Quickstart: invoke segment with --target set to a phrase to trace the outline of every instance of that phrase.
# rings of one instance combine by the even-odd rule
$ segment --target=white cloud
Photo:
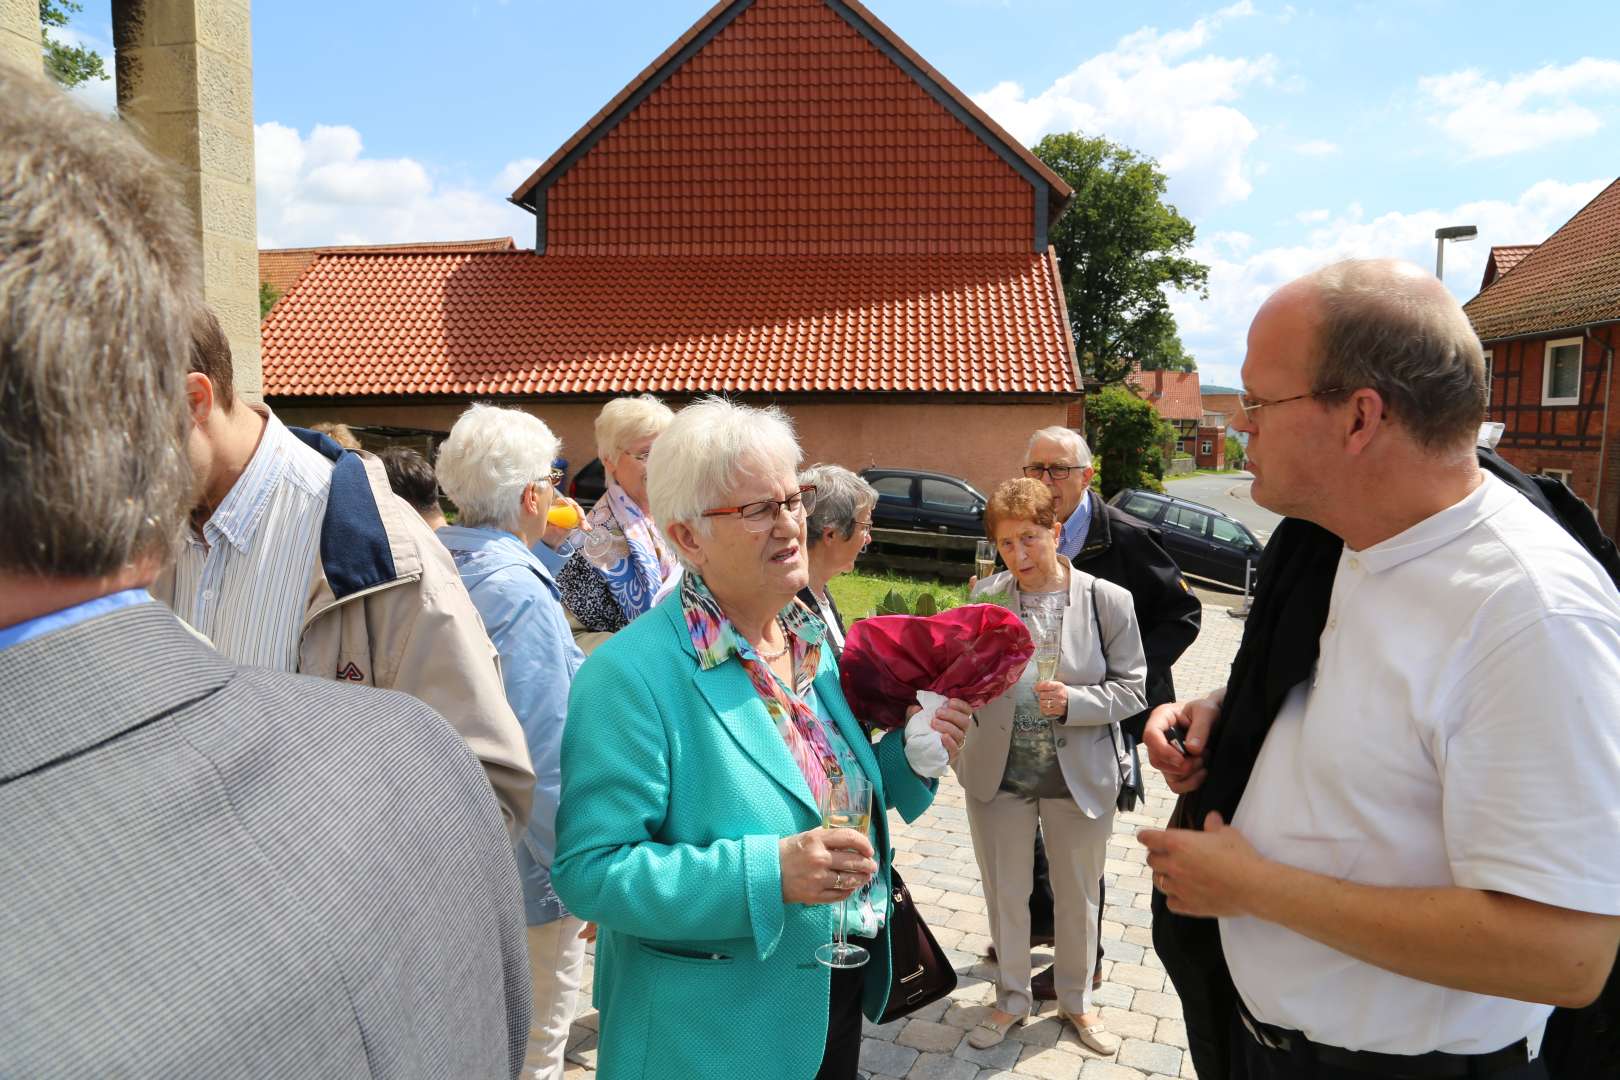
[[[1249,84],[1272,82],[1277,64],[1271,56],[1227,58],[1210,54],[1207,48],[1216,30],[1227,20],[1254,15],[1255,8],[1245,0],[1194,22],[1190,27],[1163,32],[1147,27],[1121,38],[1112,50],[1090,58],[1037,94],[1028,95],[1022,86],[1009,80],[973,97],[976,102],[1020,140],[1032,143],[1044,134],[1076,130],[1107,137],[1157,159],[1167,176],[1177,205],[1195,215],[1212,205],[1246,199],[1253,189],[1245,154],[1259,133],[1247,116],[1231,104]]]
[[[1324,208],[1313,209],[1301,211],[1295,214],[1295,218],[1298,222],[1308,224],[1326,221],[1332,216],[1332,212]]]
[[[521,158],[508,163],[500,172],[494,182],[493,188],[504,196],[508,196],[518,188],[544,162],[540,158]]]
[[[513,234],[521,245],[532,242],[533,217],[485,190],[441,182],[429,166],[411,158],[372,158],[365,156],[361,133],[346,125],[317,125],[306,137],[293,128],[272,121],[254,126],[259,245],[265,247],[401,242],[479,238]],[[503,169],[495,184],[521,163],[515,162]]]
[[[1342,212],[1306,211],[1297,216],[1310,225],[1294,243],[1259,249],[1231,243],[1229,233],[1200,238],[1192,254],[1210,267],[1208,300],[1185,295],[1171,297],[1183,343],[1197,359],[1205,380],[1234,386],[1239,378],[1248,325],[1258,307],[1277,287],[1320,266],[1350,257],[1391,257],[1408,259],[1422,266],[1433,266],[1436,227],[1470,223],[1479,226],[1478,241],[1446,245],[1446,283],[1462,301],[1475,294],[1491,244],[1540,243],[1611,181],[1611,176],[1575,184],[1546,179],[1529,187],[1514,201],[1488,200],[1465,203],[1452,208],[1386,212],[1370,218],[1359,204],[1350,204]]]
[[[1337,154],[1341,148],[1332,141],[1321,139],[1305,140],[1295,145],[1295,151],[1303,156],[1314,157],[1324,157]]]
[[[1599,109],[1589,99],[1620,96],[1620,61],[1584,58],[1563,66],[1549,65],[1531,72],[1513,75],[1504,82],[1492,81],[1474,69],[1420,78],[1418,86],[1435,123],[1472,158],[1500,157],[1594,134],[1604,126],[1606,113],[1613,114],[1615,108]]]

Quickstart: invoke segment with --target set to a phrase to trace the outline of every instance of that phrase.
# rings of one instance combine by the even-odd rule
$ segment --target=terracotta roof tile
[[[278,294],[284,296],[318,255],[329,253],[437,252],[509,251],[518,250],[512,236],[460,241],[435,241],[382,245],[354,245],[259,249],[259,280],[270,284]]]
[[[1160,371],[1144,371],[1134,365],[1126,381],[1138,395],[1153,403],[1161,417],[1167,420],[1201,420],[1204,414],[1198,372]]]
[[[1077,395],[1079,386],[1063,319],[1055,261],[1050,254],[816,257],[643,256],[614,258],[517,253],[322,255],[261,326],[265,394],[276,397],[403,395],[582,395],[648,391],[988,393]]]
[[[1034,231],[1031,184],[988,143],[952,114],[917,81],[822,0],[754,0],[570,165],[542,186],[556,168],[683,47],[733,5],[721,3],[549,160],[512,197],[520,202],[544,185],[547,254],[621,255],[962,253],[1031,251]],[[1055,210],[1071,195],[1067,186],[864,10],[848,6],[981,122],[1004,152],[1013,152],[1051,186]]]
[[[1620,318],[1620,180],[1614,181],[1545,241],[1525,254],[1517,264],[1463,306],[1483,342],[1557,331]]]
[[[1481,291],[1503,275],[1509,272],[1528,254],[1538,245],[1496,245],[1491,248],[1481,286]]]

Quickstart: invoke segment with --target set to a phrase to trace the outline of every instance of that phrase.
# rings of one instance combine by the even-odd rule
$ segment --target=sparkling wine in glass
[[[852,828],[866,835],[869,828],[872,800],[872,786],[865,775],[856,773],[834,777],[822,809],[823,825],[828,828]],[[845,922],[847,900],[839,900],[836,909],[834,942],[817,947],[816,960],[829,968],[844,969],[862,966],[869,961],[869,953],[863,947],[848,944]]]
[[[996,554],[994,546],[989,540],[981,540],[977,542],[975,557],[977,577],[982,581],[995,573],[996,559]]]
[[[1050,681],[1055,678],[1059,660],[1059,645],[1055,642],[1042,642],[1037,646],[1034,657],[1038,681]]]

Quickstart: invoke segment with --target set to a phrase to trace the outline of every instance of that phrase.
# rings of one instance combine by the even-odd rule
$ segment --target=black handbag
[[[897,869],[890,867],[891,902],[888,925],[891,957],[891,984],[885,1010],[877,1022],[883,1024],[906,1016],[950,994],[957,987],[957,975],[948,957],[940,946],[920,914]]]
[[[1122,812],[1134,811],[1141,800],[1145,800],[1145,790],[1142,775],[1138,744],[1134,736],[1122,730],[1118,724],[1111,724],[1110,728],[1120,769],[1121,785],[1116,800],[1117,809]]]

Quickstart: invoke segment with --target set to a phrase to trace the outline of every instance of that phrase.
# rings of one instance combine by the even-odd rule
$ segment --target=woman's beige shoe
[[[1025,1017],[1014,1016],[1003,1023],[998,1023],[992,1015],[978,1024],[968,1033],[967,1040],[970,1046],[977,1049],[986,1049],[999,1044],[1003,1041],[1010,1030],[1024,1022]]]
[[[1090,1026],[1085,1026],[1074,1016],[1064,1013],[1063,1017],[1073,1024],[1080,1042],[1089,1049],[1103,1056],[1113,1056],[1120,1048],[1121,1040],[1111,1032],[1100,1022]]]

